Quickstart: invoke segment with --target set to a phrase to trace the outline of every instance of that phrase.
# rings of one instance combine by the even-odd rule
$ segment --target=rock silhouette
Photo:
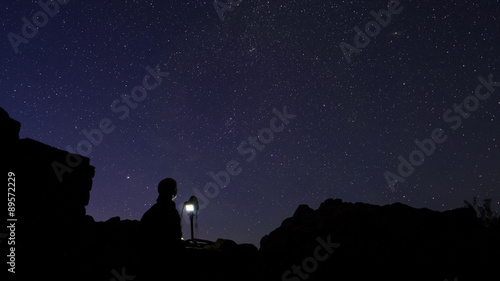
[[[278,228],[262,238],[259,250],[251,244],[239,244],[227,239],[220,239],[213,243],[195,247],[191,244],[184,244],[177,257],[169,255],[157,257],[155,268],[149,271],[148,250],[143,242],[149,237],[139,220],[121,220],[117,216],[104,222],[96,222],[84,212],[89,201],[94,170],[88,158],[80,156],[78,165],[69,166],[68,157],[75,160],[76,156],[30,139],[19,139],[20,123],[14,120],[2,109],[0,113],[0,124],[3,134],[1,139],[3,151],[2,168],[16,174],[16,277],[20,280],[46,279],[53,280],[291,280],[455,280],[493,280],[500,275],[496,267],[499,263],[500,244],[498,228],[485,228],[472,209],[463,208],[442,212],[414,208],[398,203],[384,206],[343,202],[339,199],[327,199],[315,210],[306,205],[299,205],[293,216],[284,220]],[[72,172],[64,173],[62,182],[53,169],[56,162],[67,166]],[[174,266],[171,262],[172,258],[182,262]]]
[[[318,263],[318,269],[306,280],[452,280],[456,275],[461,280],[486,280],[497,274],[494,265],[498,264],[500,249],[498,241],[498,232],[489,232],[477,218],[473,209],[462,208],[443,212],[438,212],[425,209],[416,209],[399,203],[383,206],[358,203],[344,203],[339,199],[328,199],[322,203],[318,210],[313,210],[304,205],[299,206],[293,217],[284,220],[279,228],[262,238],[260,252],[267,266],[266,271],[271,280],[278,280],[291,264],[302,265],[305,258],[313,255],[313,250],[318,244],[315,238],[331,236],[331,241],[342,244],[324,263]],[[289,275],[291,280],[296,275]]]

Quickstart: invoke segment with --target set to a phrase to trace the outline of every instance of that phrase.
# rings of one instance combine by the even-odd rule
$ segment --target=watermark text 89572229
[[[15,174],[12,172],[8,172],[8,196],[7,209],[8,213],[7,222],[7,227],[9,230],[8,240],[7,244],[11,247],[8,250],[7,260],[8,260],[7,264],[9,265],[8,272],[15,273],[15,240],[16,235],[15,230],[15,225],[17,221],[15,213],[16,212],[15,205]]]

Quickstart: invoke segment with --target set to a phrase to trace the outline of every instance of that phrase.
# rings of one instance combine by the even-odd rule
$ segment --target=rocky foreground
[[[485,227],[472,208],[463,208],[442,212],[414,208],[401,204],[381,206],[359,203],[347,203],[337,199],[327,199],[316,211],[305,205],[299,206],[292,217],[285,219],[279,227],[261,239],[260,249],[248,244],[239,245],[228,239],[220,239],[214,243],[186,244],[181,252],[173,252],[168,249],[144,249],[149,235],[144,232],[139,221],[121,220],[117,217],[104,222],[96,222],[84,212],[89,201],[94,171],[88,158],[71,154],[30,139],[18,139],[20,124],[1,109],[0,124],[4,135],[1,140],[3,150],[2,169],[15,175],[15,224],[7,230],[15,232],[15,245],[7,244],[6,236],[2,236],[2,257],[6,258],[7,268],[14,268],[15,273],[8,273],[8,278],[16,280],[196,280],[435,280],[497,280],[500,274],[496,267],[500,264],[499,227]]]

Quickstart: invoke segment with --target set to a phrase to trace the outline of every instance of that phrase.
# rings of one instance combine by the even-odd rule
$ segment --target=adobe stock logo
[[[49,21],[49,15],[51,19],[56,16],[59,12],[59,4],[64,5],[68,4],[71,0],[57,0],[57,2],[54,0],[48,0],[45,2],[39,0],[38,5],[43,9],[33,14],[31,22],[26,17],[22,17],[23,24],[21,28],[21,32],[22,36],[12,32],[8,33],[7,37],[10,43],[16,54],[19,52],[19,46],[22,44],[26,44],[30,43],[28,39],[33,39],[37,35],[39,30],[47,25]]]

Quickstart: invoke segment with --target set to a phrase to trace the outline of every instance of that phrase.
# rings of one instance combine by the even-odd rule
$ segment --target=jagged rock
[[[4,110],[0,108],[0,129],[6,133],[2,138],[2,167],[15,174],[15,198],[16,238],[18,246],[17,259],[18,271],[33,274],[37,272],[43,272],[55,264],[59,266],[61,275],[68,273],[77,264],[78,258],[73,255],[76,243],[81,242],[80,235],[81,226],[88,220],[85,215],[85,208],[88,204],[95,168],[89,164],[90,160],[82,156],[79,165],[71,168],[71,172],[66,174],[61,182],[53,167],[53,163],[66,163],[67,152],[47,145],[31,139],[19,139],[20,123],[12,119]]]
[[[302,217],[307,214],[312,213],[314,210],[307,205],[306,204],[302,204],[301,206],[300,204],[293,215],[293,218],[297,218],[297,219]]]
[[[54,148],[31,139],[20,139],[14,147],[15,154],[11,162],[10,169],[15,172],[19,187],[18,196],[22,198],[21,202],[30,207],[26,208],[20,208],[20,212],[27,211],[33,211],[25,216],[32,218],[49,214],[65,220],[70,220],[81,219],[85,214],[85,206],[88,205],[95,169],[89,164],[90,160],[85,157],[81,157],[82,161],[78,166],[71,168],[71,172],[66,173],[62,181],[60,181],[54,168],[52,163],[66,163],[66,157],[68,152]]]
[[[329,198],[320,204],[319,210],[323,210],[323,209],[327,210],[333,208],[334,208],[342,204],[342,200],[340,199],[335,199]]]
[[[339,243],[340,247],[333,252],[325,261],[317,262],[318,268],[314,270],[314,274],[301,270],[308,276],[307,280],[363,280],[374,279],[395,280],[442,280],[453,275],[462,276],[463,280],[473,280],[476,269],[488,264],[492,266],[484,276],[492,273],[494,261],[498,262],[499,247],[492,249],[488,246],[494,245],[493,240],[483,242],[485,229],[472,210],[462,208],[444,212],[438,212],[425,209],[416,209],[400,203],[382,206],[359,203],[344,203],[340,200],[328,199],[320,205],[319,209],[300,216],[297,211],[292,218],[285,219],[279,228],[262,238],[260,252],[265,259],[267,280],[279,280],[286,271],[291,269],[294,264],[303,267],[305,259],[314,256],[314,249],[320,245],[318,239],[326,241],[330,238],[332,243]],[[299,275],[292,272],[284,280],[302,280]],[[305,266],[315,265],[310,261]]]
[[[7,148],[19,140],[19,134],[21,125],[17,120],[11,119],[8,113],[2,108],[0,108],[0,127],[2,130],[2,136],[0,139],[0,143],[2,148]]]
[[[89,164],[90,159],[79,155],[80,163],[74,167],[68,167],[67,158],[74,155],[31,139],[19,139],[20,122],[10,118],[6,111],[0,108],[0,122],[1,130],[6,133],[2,139],[3,155],[2,164],[11,172],[15,173],[18,202],[17,215],[25,218],[28,223],[38,223],[44,216],[57,217],[60,223],[82,219],[85,214],[85,208],[88,204],[95,168]],[[64,165],[69,170],[62,174],[56,169],[57,165]]]

